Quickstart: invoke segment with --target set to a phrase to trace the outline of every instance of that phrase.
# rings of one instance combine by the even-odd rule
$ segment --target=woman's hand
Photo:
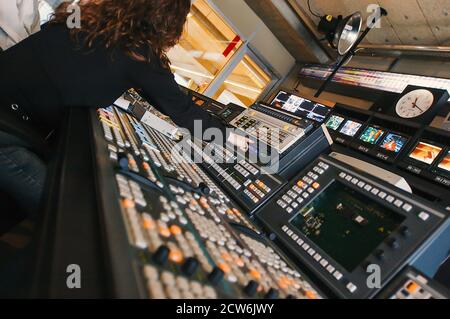
[[[236,146],[241,150],[246,153],[249,149],[249,145],[254,143],[255,142],[246,137],[233,133],[231,133],[228,139],[228,142]]]

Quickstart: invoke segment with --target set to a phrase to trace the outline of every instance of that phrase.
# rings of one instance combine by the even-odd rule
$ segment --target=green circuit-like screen
[[[295,227],[349,272],[354,270],[394,231],[401,225],[405,218],[402,214],[396,212],[388,207],[374,201],[358,190],[349,187],[338,181],[334,181],[308,205],[300,210],[290,223]]]

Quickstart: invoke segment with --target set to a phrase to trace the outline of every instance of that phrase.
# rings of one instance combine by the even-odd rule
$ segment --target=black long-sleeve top
[[[71,107],[85,107],[100,108],[110,106],[122,93],[131,88],[141,89],[144,97],[161,112],[170,117],[176,124],[193,132],[195,120],[202,120],[204,130],[215,126],[225,132],[225,128],[222,123],[194,104],[188,96],[181,92],[171,72],[161,66],[156,57],[152,58],[150,62],[139,62],[119,50],[111,51],[99,44],[90,49],[85,48],[71,36],[65,25],[46,25],[42,30],[6,51],[0,53],[0,108],[8,108],[13,104],[19,105],[18,114],[25,114],[31,119],[29,122],[46,130],[51,130],[58,127],[65,112]]]

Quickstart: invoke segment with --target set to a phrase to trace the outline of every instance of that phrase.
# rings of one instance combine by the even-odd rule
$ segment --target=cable
[[[307,0],[308,10],[309,8],[310,13],[316,17],[321,18],[323,17],[317,13],[314,12],[311,7],[311,0]]]

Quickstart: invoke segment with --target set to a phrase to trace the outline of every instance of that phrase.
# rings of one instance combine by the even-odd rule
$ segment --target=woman
[[[42,162],[34,155],[16,144],[14,129],[21,127],[20,132],[33,131],[44,139],[59,125],[63,116],[70,107],[108,107],[125,91],[131,88],[140,89],[144,97],[163,113],[171,117],[176,124],[194,133],[194,120],[202,120],[204,129],[215,127],[225,133],[225,126],[192,103],[179,89],[170,70],[169,63],[166,53],[180,39],[190,8],[190,0],[92,0],[80,2],[81,28],[67,28],[67,21],[72,18],[67,3],[61,5],[50,22],[39,32],[8,50],[0,54],[0,119],[7,118],[5,125],[10,128],[3,140],[0,133],[0,189],[7,190],[29,209],[37,206],[37,201],[40,196],[45,175]],[[230,133],[227,140],[244,149],[248,146],[247,139]]]

